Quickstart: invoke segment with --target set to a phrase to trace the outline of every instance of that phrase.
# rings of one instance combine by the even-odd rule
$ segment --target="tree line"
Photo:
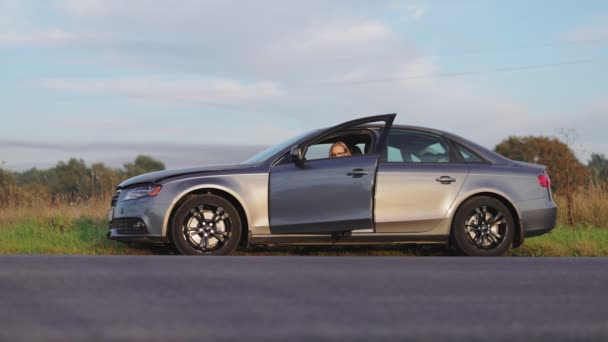
[[[138,155],[133,162],[124,164],[122,168],[115,169],[107,167],[102,163],[94,163],[88,167],[82,159],[73,158],[66,162],[61,161],[54,167],[44,170],[34,168],[23,172],[13,172],[0,169],[0,205],[21,204],[41,200],[54,202],[59,201],[75,202],[100,197],[107,197],[113,193],[117,184],[128,178],[141,174],[165,169],[165,165],[160,161],[145,155]],[[578,160],[570,146],[557,138],[533,136],[520,137],[512,136],[499,143],[494,150],[498,153],[510,159],[546,165],[552,182],[552,188],[555,193],[569,198],[575,190],[592,182],[608,183],[608,161],[604,155],[593,153],[586,166]]]
[[[141,174],[165,169],[165,164],[149,156],[139,154],[134,161],[124,164],[122,168],[111,168],[101,163],[95,163],[89,166],[81,159],[71,158],[68,162],[59,161],[55,167],[43,170],[35,168],[22,172],[16,172],[0,169],[0,205],[4,206],[46,202],[68,202],[72,203],[93,198],[106,197],[113,193],[117,184],[126,179]]]
[[[563,142],[556,138],[528,136],[524,137],[511,136],[496,146],[495,151],[511,159],[546,165],[551,181],[551,186],[555,195],[565,199],[565,207],[566,221],[569,226],[575,226],[576,220],[575,196],[582,193],[599,192],[601,198],[608,187],[608,162],[604,155],[593,153],[587,165],[583,165],[576,157],[568,143]],[[578,202],[578,206],[585,203]]]
[[[576,157],[572,149],[565,143],[556,138],[531,136],[523,137],[510,136],[495,147],[496,152],[510,159],[545,165],[551,180],[552,186],[552,190],[563,195],[579,187],[587,184],[591,181],[605,182],[608,178],[608,161],[603,154],[592,153],[591,158],[586,165],[580,162]]]

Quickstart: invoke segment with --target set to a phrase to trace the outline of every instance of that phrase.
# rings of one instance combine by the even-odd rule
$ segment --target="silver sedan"
[[[238,165],[214,166],[156,172],[131,178],[119,185],[111,203],[108,238],[120,241],[172,245],[182,254],[197,255],[230,254],[238,245],[383,244],[406,243],[448,244],[465,255],[486,256],[503,254],[510,246],[519,247],[526,238],[549,232],[556,224],[557,208],[552,198],[549,179],[544,166],[510,160],[464,138],[439,130],[393,124],[395,113],[353,120],[333,127],[311,131],[268,149]]]

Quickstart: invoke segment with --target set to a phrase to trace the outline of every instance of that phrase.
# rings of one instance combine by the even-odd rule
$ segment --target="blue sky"
[[[0,159],[6,169],[23,169],[49,166],[73,156],[118,166],[142,152],[158,157],[172,167],[238,161],[261,148],[309,129],[331,125],[360,116],[396,112],[398,123],[429,126],[455,132],[491,148],[509,135],[558,135],[563,128],[576,130],[574,149],[582,161],[592,152],[608,154],[608,55],[608,1],[484,1],[480,0],[344,1],[256,1],[58,0],[54,1],[0,0],[0,117]]]

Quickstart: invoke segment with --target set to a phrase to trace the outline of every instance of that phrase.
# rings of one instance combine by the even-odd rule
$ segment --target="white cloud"
[[[262,105],[257,109],[275,116],[267,119],[273,123],[263,131],[271,132],[287,125],[304,130],[329,125],[358,116],[392,112],[400,112],[399,121],[404,123],[431,126],[468,135],[472,122],[482,121],[489,115],[495,118],[496,126],[492,131],[476,131],[474,137],[491,147],[500,139],[533,121],[528,116],[531,111],[485,89],[479,89],[466,78],[455,79],[415,78],[440,73],[442,68],[434,59],[421,57],[415,45],[394,32],[386,23],[368,18],[357,13],[341,14],[337,20],[335,16],[315,16],[321,8],[310,8],[308,12],[300,13],[302,17],[316,17],[311,21],[302,20],[296,24],[289,23],[247,22],[251,16],[240,16],[237,32],[221,22],[211,33],[206,31],[206,23],[199,26],[184,25],[175,36],[178,41],[194,45],[188,52],[162,55],[127,50],[120,46],[112,50],[111,59],[124,61],[122,66],[140,67],[142,71],[162,71],[175,77],[118,78],[95,80],[48,80],[37,82],[38,86],[65,91],[114,94],[139,99],[218,104],[256,103]],[[294,9],[278,6],[274,16],[287,17]],[[105,36],[114,32],[110,27],[100,26],[98,35]],[[189,2],[184,6],[170,10],[169,18],[193,4]],[[209,50],[195,45],[222,40]],[[209,80],[208,74],[216,74],[233,81]],[[339,83],[365,81],[360,85],[339,85]],[[141,29],[143,18],[139,18],[139,23],[133,25],[134,30]],[[184,71],[191,75],[200,74],[201,78],[171,72]],[[264,138],[245,132],[252,140]],[[236,79],[260,80],[251,82],[240,82]],[[126,10],[120,15],[136,15]],[[241,113],[236,116],[240,118],[247,114]],[[202,16],[209,15],[204,10]],[[146,19],[152,22],[153,16]]]
[[[583,42],[588,41],[592,42],[595,41],[604,41],[608,40],[608,16],[607,16],[597,18],[591,23],[585,26],[572,30],[568,32],[564,35],[564,40],[567,41]]]
[[[82,17],[86,17],[97,16],[105,14],[112,12],[113,5],[116,5],[110,1],[98,0],[60,0],[56,2],[56,6],[60,9],[69,13],[75,16]]]
[[[27,11],[27,7],[23,0],[2,0],[0,3],[0,32],[9,31],[14,31],[22,29],[27,26],[28,20]]]
[[[309,53],[317,53],[325,51],[329,49],[340,49],[356,47],[363,47],[368,44],[384,40],[390,37],[391,33],[388,27],[383,23],[372,21],[366,22],[344,22],[330,23],[322,27],[313,26],[288,38],[290,42],[286,42],[285,47],[295,52],[305,50]]]
[[[99,67],[108,76],[83,79],[61,77],[34,82],[34,86],[70,93],[110,94],[137,100],[203,104],[255,104],[255,108],[247,107],[219,123],[216,111],[201,111],[189,117],[189,122],[204,121],[210,131],[224,132],[227,121],[239,123],[228,133],[210,137],[219,142],[273,143],[287,136],[306,130],[330,125],[359,116],[393,112],[399,112],[398,122],[440,128],[467,136],[491,148],[509,134],[549,133],[541,114],[483,85],[483,75],[453,78],[433,78],[443,70],[438,60],[422,57],[419,49],[405,33],[395,31],[385,20],[388,3],[380,1],[330,1],[204,1],[184,0],[171,3],[164,1],[63,0],[56,3],[66,29],[63,36],[38,34],[37,38],[5,37],[5,41],[44,45],[45,40],[69,46],[63,50],[68,55],[73,51],[89,53],[88,66]],[[429,11],[427,2],[394,2],[390,10],[397,10],[408,21],[422,21]],[[189,139],[196,136],[196,129],[168,123],[163,129],[167,136]],[[145,76],[124,78],[125,71]],[[264,125],[260,126],[258,115],[262,115]],[[137,114],[122,108],[128,116]],[[102,106],[95,98],[90,104]],[[121,121],[127,129],[130,121]],[[170,104],[162,109],[172,110]],[[68,31],[75,26],[79,31]]]
[[[121,78],[86,80],[73,80],[53,79],[43,80],[32,83],[32,85],[48,89],[59,90],[73,92],[120,95],[135,99],[141,99],[159,101],[192,102],[194,103],[225,104],[237,103],[237,104],[262,102],[280,96],[281,92],[279,85],[273,82],[265,81],[260,81],[249,84],[228,80],[210,80],[190,77],[172,78],[150,77]]]
[[[426,5],[422,5],[418,4],[419,5],[409,5],[407,6],[407,10],[412,18],[417,21],[421,20],[426,13]]]
[[[397,12],[400,17],[402,21],[409,22],[413,21],[416,22],[420,21],[424,18],[428,11],[428,4],[425,2],[417,2],[413,3],[408,1],[398,0],[394,0],[389,3],[389,7],[392,11]]]
[[[391,46],[391,42],[396,43],[390,28],[381,23],[370,21],[361,21],[354,19],[332,22],[322,25],[312,25],[303,27],[287,32],[252,52],[252,59],[255,63],[254,76],[259,77],[264,74],[282,78],[292,84],[300,84],[313,82],[324,81],[347,74],[361,74],[369,72],[369,68],[374,66],[372,62],[375,55],[384,53]],[[393,51],[402,50],[398,45],[394,44]]]
[[[405,79],[410,78],[416,79],[417,78],[421,78],[416,80],[415,84],[420,85],[424,84],[428,85],[433,82],[432,78],[423,78],[426,76],[436,74],[440,71],[439,66],[436,62],[429,58],[420,57],[416,57],[406,63],[401,64],[399,67],[397,76]],[[405,80],[407,81],[401,81],[401,83],[407,85],[411,85],[413,82]]]
[[[80,117],[76,117],[78,118],[73,118],[65,124],[66,128],[78,129],[81,130],[100,129],[117,131],[118,130],[124,131],[126,132],[130,130],[128,127],[136,124],[136,120],[129,120],[125,118],[112,120],[104,119],[98,119],[86,120]]]
[[[5,45],[17,45],[40,46],[53,46],[65,44],[75,40],[75,36],[63,30],[54,28],[56,29],[50,29],[34,32],[30,32],[26,33],[22,32],[14,33],[4,33],[0,32],[0,46]]]
[[[153,50],[157,53],[161,53],[175,47],[172,42],[167,42],[134,38],[119,33],[98,31],[70,31],[59,28],[47,28],[49,29],[10,31],[0,32],[0,46],[24,46],[40,48],[51,48],[60,47],[65,49],[64,52],[70,52],[79,49],[83,51],[93,52],[98,55],[104,56],[108,58],[118,58],[114,53],[118,50],[119,54],[130,51],[137,51],[140,53],[148,53]]]

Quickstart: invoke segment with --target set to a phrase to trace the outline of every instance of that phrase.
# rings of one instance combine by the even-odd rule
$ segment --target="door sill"
[[[355,234],[365,234],[374,233],[374,229],[372,228],[368,229],[352,231],[353,236]]]
[[[380,234],[376,233],[360,233],[349,236],[324,235],[300,234],[262,235],[253,235],[249,244],[256,245],[328,245],[339,245],[384,244],[406,244],[410,243],[415,244],[443,244],[447,243],[449,239],[449,235],[412,234],[408,235],[389,233]]]

